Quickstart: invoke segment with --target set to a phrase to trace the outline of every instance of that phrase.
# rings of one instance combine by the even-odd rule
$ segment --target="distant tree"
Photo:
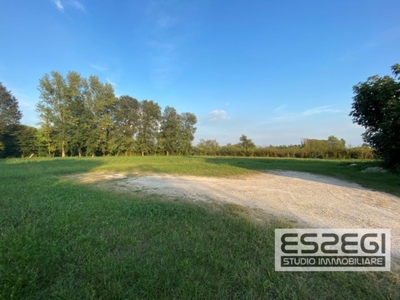
[[[251,150],[249,149],[255,148],[255,145],[251,139],[247,138],[247,136],[246,135],[242,135],[239,139],[239,141],[240,141],[238,145],[246,150]]]
[[[338,138],[332,135],[333,136],[329,136],[327,141],[330,146],[330,149],[328,150],[330,155],[328,156],[332,157],[339,158],[344,155],[345,149],[346,151],[346,147],[345,145],[346,143],[344,139],[339,140]]]
[[[304,157],[315,158],[324,158],[328,156],[329,156],[329,152],[331,149],[331,145],[329,141],[327,140],[313,139],[309,139],[307,138],[302,140],[302,149],[305,153]]]
[[[211,140],[212,139],[207,140],[201,139],[200,140],[196,147],[199,154],[204,155],[217,155],[218,150],[219,152],[220,147],[218,143],[215,139]]]
[[[17,156],[19,155],[19,151],[17,141],[17,137],[19,129],[19,126],[22,115],[19,109],[18,101],[4,86],[0,81],[0,157]]]
[[[391,67],[395,78],[388,76],[381,77],[377,75],[370,77],[364,82],[359,83],[353,87],[354,94],[351,113],[350,114],[353,118],[353,122],[366,128],[363,138],[384,160],[385,164],[390,167],[400,167],[400,71],[400,64],[396,64]]]

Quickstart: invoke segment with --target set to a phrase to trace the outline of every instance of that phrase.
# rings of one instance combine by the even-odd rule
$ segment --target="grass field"
[[[391,173],[365,173],[359,172],[369,166],[375,166],[379,162],[278,159],[191,157],[108,157],[110,158],[24,159],[0,160],[0,299],[400,299],[400,275],[392,273],[323,272],[284,273],[274,271],[274,229],[292,226],[276,219],[257,224],[245,214],[248,209],[233,205],[196,204],[177,199],[166,199],[141,193],[119,194],[98,190],[89,185],[81,185],[65,179],[63,175],[94,171],[133,173],[166,173],[223,177],[244,175],[263,170],[275,169],[313,172],[352,181],[373,189],[400,195],[400,175]],[[358,165],[349,167],[350,162]]]

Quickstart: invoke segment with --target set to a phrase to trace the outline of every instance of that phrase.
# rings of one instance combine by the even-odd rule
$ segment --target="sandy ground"
[[[114,189],[126,191],[140,191],[199,201],[205,201],[214,200],[242,205],[253,208],[260,209],[268,213],[317,228],[384,228],[391,229],[392,243],[392,257],[396,262],[400,262],[400,198],[384,193],[366,189],[358,185],[323,176],[306,173],[289,171],[273,171],[236,179],[187,176],[163,175],[152,175],[139,177],[129,177],[122,174],[112,174],[82,175],[81,179],[89,183],[111,178]]]

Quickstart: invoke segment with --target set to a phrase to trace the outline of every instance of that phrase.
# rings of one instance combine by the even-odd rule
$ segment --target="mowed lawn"
[[[366,167],[376,166],[379,162],[241,158],[193,157],[108,157],[102,158],[13,159],[0,161],[0,299],[400,299],[400,274],[385,272],[368,273],[354,272],[274,272],[274,229],[296,226],[283,221],[265,218],[265,222],[254,222],[250,209],[234,205],[221,205],[210,203],[194,203],[180,199],[168,199],[139,192],[130,194],[106,192],[68,179],[64,176],[86,172],[116,172],[130,174],[165,173],[219,177],[240,176],[263,170],[281,169],[318,173],[356,182],[370,188],[400,195],[400,175],[391,173],[361,173]]]

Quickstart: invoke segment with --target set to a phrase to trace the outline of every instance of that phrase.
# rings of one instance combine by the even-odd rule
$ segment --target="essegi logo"
[[[275,229],[275,271],[390,271],[390,229]]]

